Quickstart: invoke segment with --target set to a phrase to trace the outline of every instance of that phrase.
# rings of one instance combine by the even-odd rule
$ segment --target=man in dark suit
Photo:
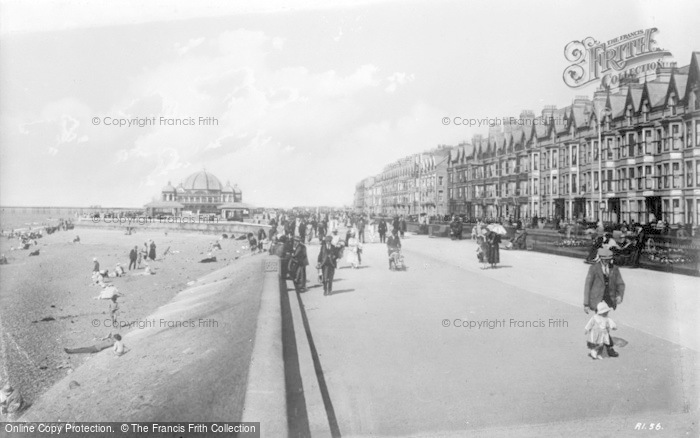
[[[598,249],[598,262],[590,266],[585,283],[584,294],[584,310],[587,314],[591,311],[596,312],[597,304],[604,300],[608,306],[614,309],[622,302],[625,289],[625,284],[622,278],[619,268],[612,263],[613,255],[612,250],[605,248]],[[616,358],[619,354],[613,349],[614,345],[611,337],[610,344],[607,348],[608,356]]]
[[[366,223],[363,217],[360,217],[356,224],[358,231],[358,239],[360,243],[365,243],[365,229]]]
[[[128,269],[131,270],[133,264],[134,269],[136,269],[137,265],[138,251],[138,247],[136,246],[130,251],[129,255],[130,263]]]
[[[306,290],[306,267],[309,263],[308,260],[306,247],[301,239],[297,237],[294,237],[293,252],[290,262],[290,271],[292,272],[294,284],[297,291],[302,292]]]
[[[321,246],[317,261],[317,268],[322,270],[322,278],[324,289],[324,295],[330,295],[332,292],[334,273],[337,266],[338,253],[336,247],[331,243],[332,239],[331,235],[325,237],[325,241]]]
[[[378,225],[378,230],[380,238],[380,243],[385,243],[386,239],[387,227],[386,221],[384,219],[380,219]]]

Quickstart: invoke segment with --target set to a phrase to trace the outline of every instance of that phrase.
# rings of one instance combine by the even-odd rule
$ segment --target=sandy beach
[[[119,299],[118,321],[133,321],[147,316],[160,306],[168,302],[191,281],[236,261],[237,257],[249,257],[249,251],[243,248],[248,242],[228,239],[221,240],[222,250],[217,252],[217,263],[198,263],[207,256],[209,246],[220,236],[155,232],[126,235],[119,230],[76,229],[67,231],[60,231],[37,240],[38,245],[28,250],[9,251],[11,246],[17,246],[17,240],[1,239],[0,250],[7,256],[9,264],[0,266],[0,356],[2,379],[8,379],[31,404],[53,384],[90,359],[90,354],[66,354],[63,349],[91,345],[98,339],[121,330],[112,328],[109,319],[109,300],[95,300],[102,287],[92,284],[93,256],[99,260],[101,269],[113,270],[118,262],[126,269],[129,264],[128,252],[152,238],[157,246],[157,260],[149,264],[156,275],[144,275],[144,268],[128,272],[124,277],[109,278],[108,282],[116,287],[122,295]],[[29,251],[40,248],[40,256],[30,257]],[[71,243],[76,235],[80,235],[81,243]],[[164,259],[163,254],[168,247],[171,252]]]

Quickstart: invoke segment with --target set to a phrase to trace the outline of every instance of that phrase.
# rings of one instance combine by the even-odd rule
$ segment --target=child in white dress
[[[600,355],[604,346],[610,346],[610,330],[616,330],[617,328],[615,323],[612,319],[608,318],[608,312],[612,309],[602,300],[597,306],[597,314],[593,316],[585,326],[585,332],[589,337],[587,343],[589,350],[589,356],[593,359],[603,359]]]

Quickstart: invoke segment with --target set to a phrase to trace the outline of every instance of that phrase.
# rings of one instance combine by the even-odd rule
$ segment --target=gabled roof
[[[669,86],[669,82],[660,82],[652,81],[646,83],[644,88],[643,95],[645,97],[649,100],[650,105],[652,109],[664,105],[667,93]]]
[[[568,123],[566,122],[569,118],[569,114],[571,110],[571,106],[568,106],[554,112],[553,128],[557,134],[568,133]]]
[[[686,85],[685,95],[683,99],[687,102],[689,97],[688,93],[689,94],[691,90],[693,85],[700,83],[700,52],[695,51],[691,57],[691,62],[689,66],[687,74],[688,74]]]
[[[626,91],[625,93],[617,93],[609,95],[607,104],[611,111],[611,115],[614,119],[626,116],[625,115],[625,112],[628,95]],[[597,108],[596,116],[600,115],[602,108]]]
[[[536,121],[534,126],[535,128],[535,134],[536,138],[542,138],[548,135],[549,131],[548,125],[543,124],[545,121],[543,117],[540,116],[535,118]]]
[[[632,105],[634,112],[638,112],[641,110],[641,106],[643,91],[643,87],[630,87],[629,90],[626,101],[625,106]]]
[[[678,74],[673,74],[670,81],[666,96],[664,102],[665,105],[668,105],[668,101],[670,96],[672,92],[675,92],[677,102],[681,100],[685,97],[685,88],[687,84],[688,75]]]

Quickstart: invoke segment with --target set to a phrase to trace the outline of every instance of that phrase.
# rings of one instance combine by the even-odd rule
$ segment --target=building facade
[[[503,118],[504,123],[491,129],[486,137],[477,135],[470,144],[460,145],[453,149],[447,162],[449,212],[477,218],[505,219],[558,218],[570,220],[583,219],[618,223],[623,221],[645,223],[654,219],[663,219],[671,223],[700,223],[700,52],[693,52],[689,66],[679,68],[673,63],[659,67],[652,78],[629,78],[614,90],[597,90],[592,97],[578,95],[571,105],[561,109],[547,105],[537,117],[532,111],[523,111],[518,119]]]
[[[364,179],[356,185],[354,197],[355,201],[354,208],[357,213],[386,216],[403,215],[426,215],[433,216],[446,214],[448,210],[448,203],[447,194],[448,188],[447,175],[448,159],[451,147],[445,146],[440,146],[433,150],[404,157],[386,166],[380,174]]]

